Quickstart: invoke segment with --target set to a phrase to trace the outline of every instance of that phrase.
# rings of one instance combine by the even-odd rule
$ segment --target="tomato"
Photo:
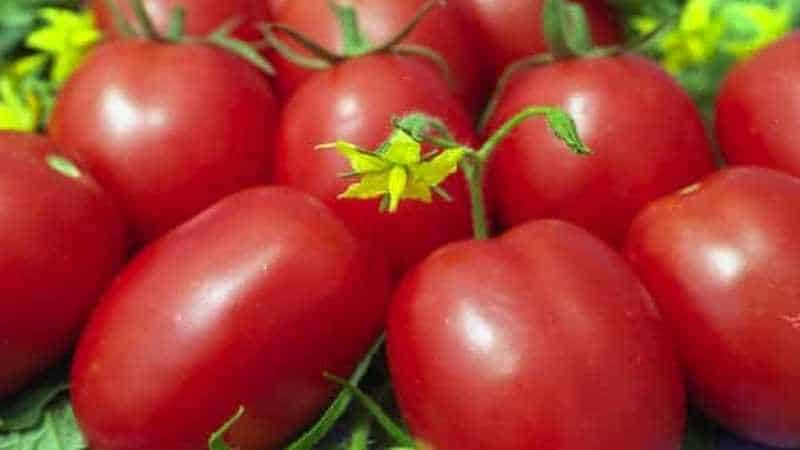
[[[760,52],[731,71],[722,87],[718,98],[716,118],[716,131],[724,155],[730,164],[751,164],[775,168],[800,176],[800,153],[796,145],[796,124],[800,123],[800,33],[794,33]]]
[[[475,57],[475,46],[469,33],[465,33],[461,18],[452,5],[431,11],[403,43],[425,46],[438,52],[449,64],[455,83],[454,90],[465,103],[477,111],[483,98],[484,89],[480,72],[480,60]],[[339,52],[343,50],[342,34],[337,19],[328,6],[328,0],[287,1],[275,14],[274,21],[288,25],[302,32],[326,48]],[[354,0],[349,3],[355,7],[362,30],[372,44],[380,44],[397,34],[401,29],[428,0]],[[308,79],[313,72],[303,69],[280,57],[275,57],[274,62],[279,75],[277,80],[282,92],[288,95],[296,90],[302,82]]]
[[[67,353],[105,285],[123,263],[127,252],[126,232],[122,218],[109,197],[92,179],[71,165],[63,172],[53,168],[53,158],[63,158],[57,148],[47,139],[31,135],[0,133],[0,293],[0,397],[16,391],[49,366],[55,363]]]
[[[671,78],[654,64],[634,55],[606,58],[572,59],[520,73],[504,94],[488,125],[492,131],[526,105],[559,105],[574,117],[581,137],[594,152],[583,159],[568,155],[562,142],[555,138],[542,121],[529,121],[522,124],[498,148],[489,168],[490,190],[495,197],[499,222],[507,227],[540,217],[555,217],[575,222],[614,244],[620,244],[631,221],[638,210],[650,201],[689,184],[714,169],[714,161],[700,116],[691,100]]]
[[[278,107],[269,85],[261,73],[242,60],[221,50],[203,45],[170,45],[141,40],[112,41],[98,48],[66,84],[58,97],[49,129],[56,142],[77,159],[83,162],[103,186],[111,192],[132,223],[137,242],[146,242],[175,226],[226,195],[267,181]]]
[[[800,194],[800,181],[772,170],[744,167],[721,171],[677,193],[653,203],[638,216],[631,228],[626,252],[655,298],[677,341],[694,397],[711,417],[739,434],[766,444],[789,448],[800,447],[800,339],[800,241],[796,238],[800,220],[800,209],[794,201]]]
[[[321,203],[306,195],[286,188],[268,187],[245,190],[224,199],[148,247],[133,260],[108,291],[80,341],[73,369],[72,396],[77,417],[94,450],[201,449],[212,432],[242,405],[247,412],[229,434],[231,444],[243,450],[273,448],[316,417],[337,388],[322,377],[323,370],[347,376],[381,330],[389,297],[389,279],[381,259],[374,258]]]
[[[541,28],[543,0],[452,0],[467,20],[467,29],[477,37],[476,41],[481,44],[481,57],[485,66],[489,67],[492,77],[497,78],[509,64],[521,58],[547,52],[548,48]],[[580,0],[590,22],[593,38],[597,44],[606,45],[617,43],[620,38],[619,26],[611,12],[602,0]]]
[[[144,5],[159,32],[165,33],[168,29],[170,18],[175,7],[182,6],[186,11],[186,32],[192,35],[206,35],[214,31],[224,23],[235,18],[243,21],[244,25],[237,32],[237,36],[247,39],[257,39],[261,36],[255,25],[268,19],[268,8],[263,0],[143,0]],[[108,0],[91,0],[90,5],[95,13],[100,27],[114,37],[118,35],[113,16],[108,4]],[[126,19],[133,24],[137,23],[128,0],[116,0],[124,13]]]
[[[388,360],[400,408],[415,437],[435,450],[527,450],[531,449],[674,450],[680,447],[685,416],[684,393],[678,364],[647,292],[621,257],[596,238],[571,223],[552,221],[535,221],[516,228],[496,240],[454,243],[436,251],[407,275],[396,292],[389,313],[387,337]]]
[[[395,56],[377,55],[351,60],[310,79],[285,105],[279,131],[275,167],[275,182],[295,187],[319,197],[346,222],[357,236],[382,248],[389,258],[395,272],[400,272],[445,242],[468,237],[471,232],[469,202],[465,183],[461,175],[451,177],[441,186],[453,196],[453,202],[436,201],[429,205],[413,201],[404,202],[396,214],[379,213],[379,201],[341,200],[336,198],[353,182],[339,175],[352,170],[346,159],[335,152],[315,150],[315,146],[340,139],[348,141],[367,149],[374,149],[390,135],[391,127],[390,118],[414,111],[421,111],[442,118],[461,142],[473,142],[470,119],[464,108],[451,94],[434,69],[417,61]]]

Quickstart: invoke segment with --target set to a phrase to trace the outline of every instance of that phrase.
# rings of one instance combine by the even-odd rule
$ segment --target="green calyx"
[[[117,30],[122,36],[143,38],[159,42],[173,44],[205,44],[219,48],[240,57],[268,75],[275,75],[274,67],[252,46],[246,42],[232,37],[232,33],[241,23],[238,18],[234,18],[220,25],[217,29],[207,36],[199,37],[187,36],[185,32],[186,10],[179,6],[173,9],[167,31],[163,34],[157,30],[144,5],[143,0],[105,0],[112,13]],[[128,1],[134,13],[136,19],[135,24],[131,24],[125,17],[119,5],[118,1]]]
[[[328,4],[339,25],[342,38],[343,48],[341,53],[325,48],[306,35],[286,25],[274,23],[261,26],[266,44],[287,60],[300,67],[311,70],[325,70],[349,59],[367,55],[387,53],[418,56],[428,59],[439,67],[447,81],[451,79],[450,69],[443,57],[429,48],[401,43],[431,11],[445,4],[444,0],[428,0],[399,32],[385,42],[378,44],[371,43],[360,27],[356,7],[349,5],[342,5],[333,0],[329,0]],[[278,33],[300,45],[310,56],[298,52],[279,37]]]

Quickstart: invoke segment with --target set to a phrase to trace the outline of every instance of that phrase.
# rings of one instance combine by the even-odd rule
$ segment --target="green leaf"
[[[79,429],[71,406],[66,396],[60,396],[56,401],[52,403],[43,411],[41,419],[36,426],[19,431],[0,433],[0,450],[84,450],[89,448]]]
[[[591,151],[580,138],[575,122],[568,113],[561,109],[551,108],[546,113],[545,117],[551,130],[555,136],[564,142],[574,153],[583,155],[590,154]]]
[[[62,377],[52,377],[36,387],[28,390],[19,395],[0,402],[0,433],[19,431],[35,427],[41,420],[51,402],[67,391],[68,385]]]
[[[319,420],[294,442],[287,446],[285,450],[313,450],[318,443],[323,440],[340,418],[344,415],[351,403],[353,398],[353,393],[346,389],[342,390],[328,408]],[[348,381],[357,386],[361,381],[368,371],[374,358],[382,347],[385,339],[382,334],[375,342],[359,363]]]
[[[208,443],[209,450],[232,450],[224,440],[225,435],[245,413],[245,408],[241,405],[236,413],[229,419],[216,431],[210,436]]]

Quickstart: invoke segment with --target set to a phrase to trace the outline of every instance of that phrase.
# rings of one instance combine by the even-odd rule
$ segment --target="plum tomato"
[[[796,126],[800,121],[800,32],[796,32],[762,51],[739,65],[730,72],[722,86],[717,102],[716,119],[716,130],[719,142],[727,162],[734,165],[757,165],[771,167],[796,175],[800,175],[800,150],[797,146]]]
[[[570,223],[544,219],[525,224],[492,241],[473,241],[451,244],[433,253],[406,276],[394,296],[389,313],[387,338],[389,366],[401,411],[421,447],[439,450],[576,450],[675,450],[680,447],[685,421],[684,389],[676,357],[649,295],[624,260],[603,242]]]
[[[715,169],[715,163],[700,115],[688,95],[658,66],[638,56],[573,59],[520,72],[504,93],[489,123],[490,132],[527,105],[558,105],[572,115],[582,138],[594,153],[584,158],[575,158],[565,154],[562,144],[541,121],[530,121],[522,124],[499,146],[489,166],[489,191],[493,198],[500,225],[508,227],[536,218],[554,217],[574,222],[615,245],[621,244],[630,222],[639,209],[652,200],[687,185]]]
[[[57,143],[88,168],[102,186],[112,194],[132,224],[135,240],[140,243],[150,241],[225,196],[244,188],[267,182],[278,111],[278,105],[267,80],[255,67],[226,51],[202,44],[168,44],[136,39],[109,42],[95,50],[60,92],[50,124],[50,132]]]
[[[453,201],[428,204],[411,201],[403,203],[396,214],[379,213],[379,201],[339,200],[338,195],[345,191],[351,181],[339,175],[350,171],[349,161],[335,152],[315,150],[315,146],[342,139],[368,149],[375,148],[390,135],[392,118],[409,112],[420,111],[441,118],[461,142],[471,143],[475,140],[469,115],[432,67],[414,60],[396,56],[374,55],[350,60],[327,71],[317,74],[301,87],[285,106],[279,130],[275,167],[275,181],[301,189],[320,198],[344,220],[357,236],[376,245],[384,250],[395,273],[400,272],[446,242],[469,237],[471,232],[469,198],[463,176],[452,176],[441,186],[453,196]]]
[[[654,297],[677,343],[687,375],[692,396],[708,415],[739,435],[770,445],[788,448],[800,447],[800,287],[800,241],[796,238],[800,224],[800,208],[795,201],[800,195],[800,180],[769,169],[740,166],[720,171],[681,191],[652,203],[633,221],[625,252]]]
[[[237,19],[242,21],[243,25],[237,29],[237,37],[248,40],[258,39],[260,35],[255,25],[268,19],[268,8],[264,0],[143,0],[144,7],[153,21],[158,32],[165,33],[168,29],[171,15],[175,7],[182,6],[186,11],[186,32],[191,35],[206,35],[214,31],[229,20]],[[112,11],[109,7],[108,0],[91,0],[90,4],[96,16],[100,27],[112,36],[116,37],[118,33],[114,21]],[[137,23],[128,0],[112,0],[117,2],[123,12],[125,18],[132,23]]]
[[[0,133],[0,293],[0,397],[16,391],[49,366],[59,361],[70,349],[105,286],[124,262],[127,252],[126,232],[122,217],[107,194],[86,174],[62,156],[54,144],[44,138],[26,134]]]
[[[475,56],[475,46],[469,33],[465,33],[461,15],[456,12],[454,6],[449,5],[431,11],[402,43],[425,46],[439,53],[448,63],[455,83],[453,87],[459,98],[475,112],[480,108],[485,89],[481,78],[480,59]],[[275,14],[274,21],[293,27],[327,48],[339,52],[343,51],[342,32],[336,17],[328,6],[328,0],[286,1]],[[353,0],[348,2],[357,11],[360,27],[371,44],[380,44],[392,37],[419,11],[428,0]],[[277,82],[283,95],[287,96],[296,90],[300,84],[311,76],[313,72],[299,67],[281,57],[275,57],[274,61],[278,74]]]
[[[467,29],[476,36],[476,40],[480,46],[483,63],[490,71],[489,75],[496,79],[509,64],[521,58],[547,52],[548,48],[541,26],[543,0],[451,0],[461,11],[466,19]],[[602,0],[580,0],[590,22],[593,38],[598,45],[616,44],[620,38],[620,28],[611,12]]]
[[[206,439],[242,405],[246,413],[230,432],[227,441],[240,450],[272,449],[314,419],[329,402],[337,387],[323,378],[323,370],[347,376],[381,331],[389,299],[389,276],[381,257],[362,246],[329,210],[310,196],[283,186],[247,189],[224,199],[144,249],[112,284],[92,318],[78,346],[72,373],[72,396],[77,419],[94,450],[197,450],[205,447]]]

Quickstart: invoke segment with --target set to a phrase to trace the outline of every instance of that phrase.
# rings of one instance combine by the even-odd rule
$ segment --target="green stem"
[[[119,5],[117,0],[105,0],[106,4],[112,15],[114,25],[120,36],[128,38],[136,36],[136,32],[126,18]]]
[[[185,28],[186,12],[185,8],[178,6],[173,9],[170,18],[169,26],[167,34],[167,41],[174,43],[178,43],[183,39],[185,32]]]
[[[470,194],[474,237],[478,240],[488,239],[490,235],[490,227],[487,214],[484,190],[486,168],[492,156],[501,142],[517,127],[526,120],[532,117],[544,117],[555,135],[565,143],[575,154],[587,154],[591,152],[580,139],[573,121],[564,111],[555,107],[537,106],[523,109],[508,120],[496,131],[495,131],[477,151],[470,151],[462,161],[461,167],[467,181]]]
[[[156,29],[150,17],[145,8],[142,0],[129,0],[141,30],[142,36],[148,39],[159,41],[163,39]]]
[[[486,206],[484,190],[485,180],[485,167],[487,162],[478,152],[472,151],[465,156],[461,163],[461,168],[467,182],[471,203],[471,213],[474,239],[479,240],[484,240],[489,239],[491,233]]]

